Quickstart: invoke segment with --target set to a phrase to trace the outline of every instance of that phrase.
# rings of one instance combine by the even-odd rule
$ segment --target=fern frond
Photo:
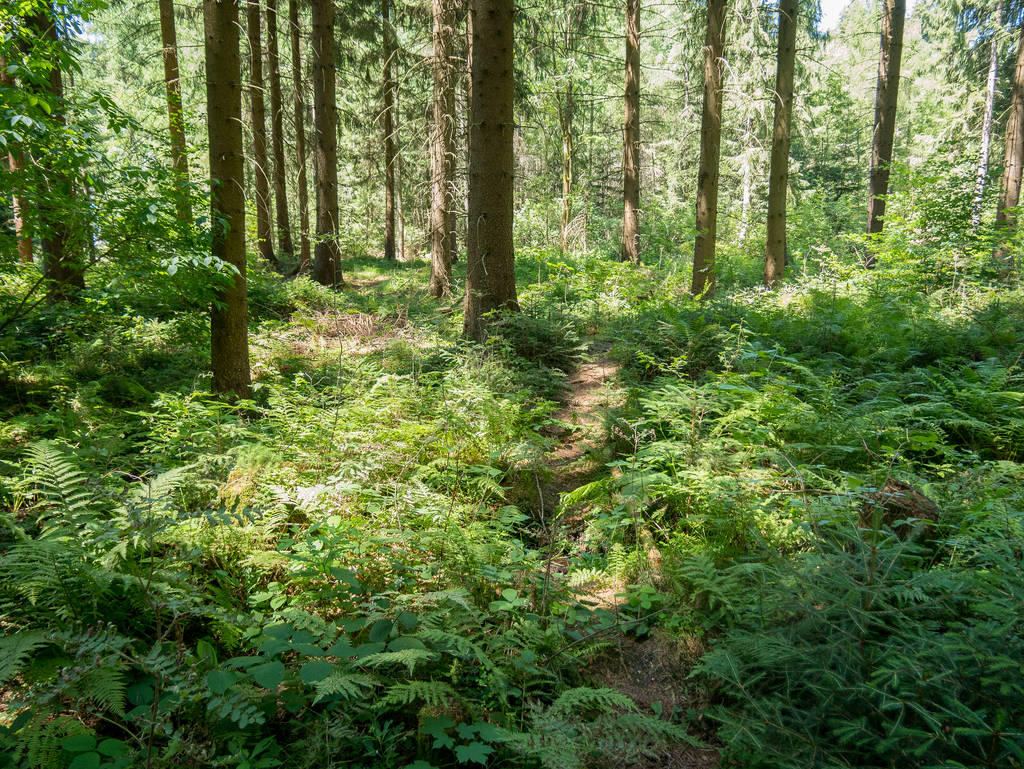
[[[428,706],[438,706],[458,697],[455,691],[449,684],[438,681],[413,681],[408,683],[396,684],[390,687],[381,703],[383,705],[398,705],[407,706],[417,701],[421,701]]]
[[[40,631],[19,632],[9,636],[0,637],[0,684],[4,683],[19,672],[21,668],[33,652],[48,642],[44,633]]]
[[[552,704],[549,710],[549,715],[557,717],[563,717],[575,714],[594,713],[603,714],[624,711],[636,711],[637,707],[633,700],[626,695],[612,689],[605,688],[577,687],[563,692]]]
[[[411,648],[372,654],[360,660],[359,664],[373,669],[395,665],[405,665],[411,675],[416,665],[437,659],[437,654],[425,649]]]
[[[79,468],[72,456],[52,442],[42,441],[28,447],[28,468],[31,475],[33,491],[43,506],[52,508],[64,516],[71,518],[87,511],[94,501],[93,496],[86,486],[87,477]]]
[[[327,677],[316,683],[315,687],[317,692],[314,704],[318,703],[328,696],[339,696],[347,700],[352,700],[362,697],[366,690],[374,688],[376,681],[371,677],[367,675],[335,668]]]
[[[92,703],[100,708],[118,715],[123,715],[126,695],[126,683],[123,669],[115,665],[91,669],[85,672],[71,687],[70,692],[81,699]]]

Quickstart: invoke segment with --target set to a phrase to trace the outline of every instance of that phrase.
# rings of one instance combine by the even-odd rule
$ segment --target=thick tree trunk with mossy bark
[[[1024,164],[1024,23],[1020,28],[1012,88],[1010,108],[1005,131],[1005,145],[1004,166],[1001,180],[1000,195],[996,218],[996,227],[1000,242],[995,251],[995,257],[1005,271],[1011,271],[1014,266],[1013,252],[1007,243],[1015,235],[1017,220],[1016,208],[1019,202]]]
[[[387,261],[394,261],[396,257],[395,188],[396,158],[394,128],[395,83],[392,73],[396,49],[391,22],[391,0],[381,0],[381,13],[383,52],[383,105],[382,118],[384,145],[385,185],[385,225],[384,256]]]
[[[297,0],[289,0],[289,30],[292,70],[294,123],[298,190],[300,253],[299,272],[310,266],[311,254],[309,232],[309,215],[306,144],[305,129],[305,106],[301,43],[301,32],[299,24]]]
[[[638,226],[640,191],[640,136],[639,103],[640,74],[639,27],[640,0],[627,0],[626,6],[625,103],[625,115],[623,135],[623,174],[624,206],[621,251],[621,260],[639,263],[638,236]]]
[[[430,232],[431,254],[431,270],[429,290],[432,296],[439,298],[450,296],[452,279],[453,211],[455,200],[454,175],[455,116],[455,89],[452,56],[455,33],[455,10],[453,0],[433,0],[433,120],[430,137],[431,182]]]
[[[188,185],[188,163],[176,37],[176,27],[173,0],[159,0],[159,8],[165,88],[169,129],[172,170],[178,196],[176,201],[178,218],[184,227],[191,227],[192,219],[191,206]]]
[[[708,0],[707,25],[704,52],[704,78],[700,159],[697,184],[696,222],[692,284],[691,291],[694,296],[711,297],[715,289],[715,257],[716,251],[722,100],[722,75],[726,13],[726,0]]]
[[[257,252],[259,256],[274,266],[279,267],[274,251],[272,232],[273,228],[270,203],[270,189],[264,93],[261,23],[261,9],[259,0],[248,0],[247,11],[247,33],[249,52],[250,77],[249,96],[252,125],[252,146],[256,216],[257,222]]]
[[[279,253],[291,255],[294,253],[291,231],[286,182],[283,122],[283,104],[280,77],[280,65],[278,39],[278,0],[266,0],[267,43],[268,75],[270,88],[273,185]]]
[[[514,91],[514,0],[470,0],[470,13],[472,29],[469,158],[469,176],[467,252],[467,275],[464,328],[464,335],[481,342],[486,336],[486,314],[498,310],[518,311],[514,271],[513,231],[514,131],[513,113]]]
[[[903,41],[906,0],[884,0],[882,7],[882,25],[880,43],[880,52],[876,90],[873,141],[869,185],[869,200],[867,234],[882,233],[893,153]],[[875,257],[869,252],[864,263],[866,267],[874,267]]]
[[[340,266],[340,251],[338,245],[338,204],[336,112],[335,55],[334,24],[335,8],[333,0],[311,0],[312,16],[313,82],[315,149],[316,233],[312,274],[313,279],[324,285],[333,286],[344,283]]]
[[[237,1],[233,0],[203,0],[209,147],[209,162],[211,181],[212,254],[238,271],[228,277],[228,285],[218,290],[211,312],[211,334],[212,390],[245,399],[251,395],[248,343],[246,277],[244,165],[241,113],[241,84]]]
[[[797,0],[780,0],[777,45],[777,73],[775,91],[775,104],[769,182],[768,209],[764,285],[774,287],[784,276],[787,245],[786,229],[789,161],[795,54]]]

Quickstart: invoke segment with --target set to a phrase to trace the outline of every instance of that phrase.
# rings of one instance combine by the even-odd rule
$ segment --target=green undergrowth
[[[602,253],[571,255],[525,247],[516,256],[522,315],[498,319],[486,345],[463,343],[458,300],[437,303],[425,295],[426,266],[354,258],[344,264],[348,287],[333,293],[303,278],[284,282],[256,267],[251,273],[253,400],[229,405],[208,394],[204,314],[172,292],[111,310],[99,289],[60,319],[45,306],[11,328],[0,368],[0,674],[5,765],[21,767],[331,766],[425,768],[469,765],[547,767],[656,765],[673,746],[688,745],[698,716],[714,716],[724,766],[1020,766],[1024,729],[1020,562],[1024,541],[1024,372],[1024,296],[977,274],[942,286],[897,261],[866,274],[829,262],[774,293],[731,287],[728,277],[750,270],[737,256],[717,298],[700,304],[689,297],[686,265],[670,259],[635,267]],[[598,468],[553,511],[537,504],[540,485],[551,480],[554,418],[569,372],[596,349],[620,363],[621,405],[602,412],[603,438],[587,458]],[[598,674],[625,635],[641,643],[654,634],[664,643],[701,641],[707,652],[686,685],[712,701],[706,713],[639,705]],[[886,516],[892,481],[927,498],[938,519],[912,542],[897,537],[910,513]],[[596,597],[618,593],[618,609]]]

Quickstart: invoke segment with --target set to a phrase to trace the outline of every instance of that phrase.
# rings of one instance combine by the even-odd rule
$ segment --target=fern
[[[635,703],[627,696],[612,689],[604,688],[577,687],[563,692],[552,704],[548,712],[550,716],[563,717],[573,714],[584,715],[595,715],[611,713],[620,710],[633,711],[637,709]]]
[[[0,637],[0,684],[4,683],[18,673],[24,664],[34,651],[47,644],[48,640],[42,631],[26,631],[7,636]]]
[[[54,511],[63,518],[74,521],[84,514],[88,513],[94,501],[94,496],[87,487],[87,477],[80,469],[72,456],[52,442],[42,441],[28,447],[28,468],[32,481],[32,487],[40,507]]]
[[[366,691],[376,686],[376,681],[370,676],[360,673],[340,669],[336,667],[327,677],[316,683],[315,688],[317,693],[313,703],[318,703],[330,696],[336,696],[346,700],[355,700],[363,697]]]
[[[418,664],[428,662],[437,658],[437,654],[425,649],[408,648],[395,651],[383,652],[372,654],[360,660],[359,664],[373,669],[395,665],[405,665],[410,675]]]
[[[457,698],[457,693],[449,684],[438,681],[414,681],[407,683],[401,683],[390,686],[380,705],[386,706],[391,705],[407,706],[417,701],[422,701],[425,705],[433,707],[447,703]]]
[[[123,717],[125,710],[126,690],[127,686],[122,665],[116,664],[86,670],[68,689],[68,693],[101,709]]]

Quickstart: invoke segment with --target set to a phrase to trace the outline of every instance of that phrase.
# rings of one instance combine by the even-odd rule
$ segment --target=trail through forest
[[[607,356],[607,350],[594,344],[568,380],[561,407],[553,416],[554,423],[553,436],[561,440],[548,453],[552,475],[544,502],[546,508],[554,509],[561,502],[561,495],[574,490],[591,479],[600,466],[594,455],[601,447],[604,440],[601,415],[621,400],[621,392],[617,386],[618,364]]]
[[[560,407],[554,414],[551,435],[558,440],[546,454],[551,475],[541,492],[542,511],[551,516],[557,511],[570,538],[580,538],[587,524],[588,504],[584,503],[562,510],[564,496],[597,479],[604,468],[608,445],[629,436],[615,434],[614,409],[624,401],[624,389],[619,378],[620,364],[610,357],[606,344],[592,341],[579,364],[567,380]],[[611,688],[629,697],[643,709],[671,713],[677,709],[702,711],[707,704],[687,681],[688,673],[704,650],[696,638],[687,643],[656,633],[639,641],[617,632],[591,671],[594,685]],[[630,764],[630,769],[708,769],[718,765],[718,749],[681,743],[666,746],[657,757]],[[616,580],[609,584],[595,585],[578,595],[582,602],[607,608],[618,614],[626,586]],[[629,623],[629,617],[622,616],[623,623]]]

